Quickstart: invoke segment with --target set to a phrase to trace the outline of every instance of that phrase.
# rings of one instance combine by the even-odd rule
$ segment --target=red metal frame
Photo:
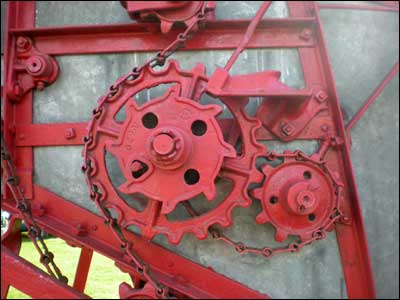
[[[398,11],[395,6],[342,6],[290,0],[289,4],[290,18],[262,20],[247,47],[252,48],[297,48],[301,59],[306,86],[318,86],[327,93],[334,118],[319,117],[312,120],[307,130],[300,134],[296,139],[315,139],[320,137],[323,124],[328,126],[344,141],[339,155],[330,158],[338,163],[338,170],[344,177],[346,183],[343,209],[347,219],[335,226],[349,298],[375,298],[375,290],[364,228],[350,156],[350,146],[346,137],[349,131],[398,70],[398,62],[345,129],[319,15],[319,8],[349,8]],[[38,223],[51,233],[75,245],[83,247],[74,288],[83,293],[93,249],[115,260],[120,268],[130,273],[132,277],[140,278],[135,269],[124,261],[117,243],[102,219],[73,204],[32,182],[33,164],[33,147],[42,146],[81,145],[87,123],[32,124],[32,90],[15,103],[9,101],[8,96],[3,92],[5,137],[13,152],[19,177],[26,196],[36,206],[45,208],[47,213],[36,216]],[[7,4],[7,19],[4,62],[5,78],[12,68],[17,37],[24,36],[31,38],[38,50],[49,55],[87,54],[161,50],[178,34],[174,29],[167,34],[154,33],[154,24],[133,24],[74,26],[43,28],[35,28],[35,1],[12,1]],[[127,236],[133,240],[137,254],[150,264],[160,282],[187,296],[195,298],[263,298],[268,297],[254,291],[205,267],[196,264],[161,247],[146,241],[132,233],[126,232]],[[185,50],[211,50],[236,48],[250,20],[214,20],[207,23],[206,27],[196,34],[196,38],[189,41]],[[38,286],[42,286],[41,280],[33,281],[39,272],[2,246],[2,279],[33,296],[38,295],[34,285],[25,288],[18,283],[18,276],[28,278]],[[49,287],[51,293],[59,292],[68,297],[80,295],[57,283]],[[7,193],[1,207],[18,216],[18,211]],[[259,129],[256,138],[265,140],[276,139],[270,132]],[[5,272],[5,263],[24,269],[27,273]],[[304,90],[295,95],[304,97]],[[132,38],[137,42],[131,43]]]
[[[2,280],[12,283],[13,286],[19,290],[35,298],[46,299],[54,299],[55,296],[61,299],[88,299],[89,297],[66,285],[59,282],[44,272],[11,251],[6,247],[2,245],[1,248],[1,266],[2,264],[1,272]],[[29,281],[25,279],[29,277]]]

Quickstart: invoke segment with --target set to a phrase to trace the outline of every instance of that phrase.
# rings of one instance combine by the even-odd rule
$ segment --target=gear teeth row
[[[249,117],[245,111],[245,105],[249,99],[233,99],[229,100],[221,99],[228,107],[238,122],[243,139],[243,152],[240,157],[228,157],[234,155],[227,155],[224,160],[234,165],[238,172],[229,173],[227,178],[234,181],[233,189],[229,194],[218,206],[204,214],[191,219],[179,221],[169,221],[166,216],[158,213],[151,217],[153,221],[149,222],[149,218],[156,206],[147,207],[144,211],[138,211],[129,206],[117,193],[109,179],[104,161],[104,147],[110,137],[97,130],[97,126],[101,126],[106,118],[113,117],[122,107],[128,103],[128,99],[145,89],[151,88],[161,84],[175,83],[181,87],[180,97],[193,99],[197,106],[201,96],[205,92],[208,79],[205,74],[205,66],[197,63],[190,71],[182,71],[176,60],[169,60],[165,67],[154,69],[148,65],[141,70],[139,74],[131,79],[126,76],[126,80],[116,85],[117,89],[109,101],[102,98],[102,114],[91,123],[89,128],[94,140],[93,147],[89,149],[87,154],[93,156],[94,162],[101,162],[96,173],[92,179],[103,183],[104,189],[104,194],[108,194],[109,199],[102,200],[103,205],[107,200],[107,206],[115,209],[118,213],[118,221],[124,228],[134,225],[141,229],[143,237],[150,240],[156,235],[165,235],[171,244],[178,244],[185,233],[193,233],[197,239],[207,239],[209,227],[218,224],[225,228],[232,225],[232,211],[236,206],[247,207],[252,203],[248,193],[248,188],[251,182],[261,182],[263,177],[256,167],[256,159],[260,156],[265,155],[265,147],[257,142],[255,136],[256,130],[261,127],[261,123],[258,119]],[[227,176],[222,167],[220,171],[220,176]],[[209,199],[214,194],[212,190],[207,195]],[[215,113],[215,109],[209,112]]]

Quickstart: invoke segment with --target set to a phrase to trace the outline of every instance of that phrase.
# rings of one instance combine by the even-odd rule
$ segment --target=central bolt
[[[157,167],[164,169],[175,169],[181,166],[188,158],[191,152],[191,141],[186,136],[187,134],[178,128],[170,126],[165,126],[151,133],[148,139],[147,145],[148,157]]]
[[[311,191],[305,190],[307,191],[303,191],[299,192],[296,198],[298,213],[303,214],[309,213],[313,211],[315,207],[316,203],[316,201],[315,197]]]
[[[160,134],[155,137],[153,141],[152,146],[154,150],[158,155],[165,156],[171,154],[175,149],[175,142],[173,138],[167,134]]]

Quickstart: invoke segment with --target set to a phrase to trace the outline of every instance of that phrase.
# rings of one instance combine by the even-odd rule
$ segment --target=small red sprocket
[[[275,167],[266,164],[261,168],[266,177],[265,181],[261,187],[253,191],[253,195],[257,198],[261,200],[262,207],[262,211],[256,218],[257,223],[262,224],[268,222],[272,224],[275,228],[275,240],[282,242],[290,235],[299,236],[302,242],[312,238],[314,232],[330,223],[331,214],[338,205],[335,193],[334,183],[328,174],[321,169],[320,166],[315,164],[310,161],[301,161],[288,155],[279,166]]]

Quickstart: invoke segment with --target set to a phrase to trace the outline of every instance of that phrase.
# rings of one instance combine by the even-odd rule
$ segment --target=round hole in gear
[[[273,204],[273,205],[278,203],[278,197],[274,196],[273,195],[270,199],[270,203]]]
[[[189,185],[193,185],[197,183],[199,181],[200,177],[199,172],[197,170],[193,169],[190,169],[185,172],[184,177],[185,182]]]
[[[312,175],[311,176],[311,172],[307,171],[306,170],[303,174],[304,179],[308,180],[311,179]]]
[[[147,172],[149,168],[148,165],[145,164],[141,162],[135,161],[132,163],[136,163],[140,166],[138,168],[131,170],[132,177],[136,179],[141,177],[143,174]]]
[[[144,127],[148,129],[152,129],[156,127],[158,124],[158,120],[157,116],[153,113],[149,112],[151,113],[146,113],[142,118],[142,123]]]
[[[309,213],[308,218],[310,221],[314,221],[316,218],[315,214],[310,214]]]
[[[207,130],[207,126],[205,122],[200,120],[197,120],[192,123],[191,128],[192,133],[197,136],[201,136],[205,134]]]

